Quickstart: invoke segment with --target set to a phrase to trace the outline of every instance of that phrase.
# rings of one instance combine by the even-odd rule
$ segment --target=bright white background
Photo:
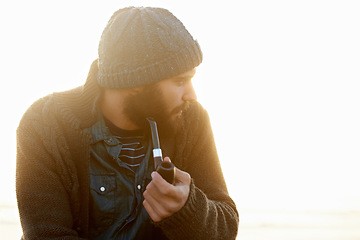
[[[210,115],[222,165],[229,189],[240,211],[253,210],[303,210],[360,211],[360,163],[360,67],[360,1],[340,0],[327,0],[275,1],[265,0],[231,1],[166,1],[155,1],[9,1],[0,3],[0,54],[1,84],[0,105],[1,117],[0,204],[15,205],[15,166],[16,146],[15,131],[21,116],[34,100],[52,92],[69,89],[84,83],[90,64],[97,56],[97,46],[102,31],[113,12],[122,7],[130,5],[143,6],[159,6],[167,8],[177,16],[201,45],[204,55],[204,60],[194,79],[199,101],[206,107]]]

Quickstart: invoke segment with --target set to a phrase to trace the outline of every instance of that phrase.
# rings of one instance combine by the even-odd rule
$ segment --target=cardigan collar
[[[63,118],[70,123],[70,127],[84,129],[89,127],[96,122],[97,118],[98,102],[100,95],[101,89],[97,83],[98,63],[97,58],[91,65],[85,84],[79,87],[63,92],[53,93],[52,98],[56,105],[62,113]]]

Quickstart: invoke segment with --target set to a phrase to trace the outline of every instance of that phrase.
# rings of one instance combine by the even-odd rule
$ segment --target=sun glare
[[[236,4],[232,1],[218,2],[183,1],[179,3],[164,1],[153,1],[153,5],[167,8],[175,14],[199,42],[204,54],[204,61],[198,68],[193,82],[199,101],[207,109],[210,116],[223,171],[231,194],[241,212],[254,211],[345,211],[360,212],[359,172],[360,147],[360,80],[360,31],[360,4],[356,1],[306,1],[242,1]],[[126,1],[120,4],[116,1],[103,2],[67,1],[52,3],[45,1],[28,2],[23,0],[20,4],[11,2],[2,8],[0,13],[4,36],[1,46],[1,57],[3,90],[0,101],[2,112],[1,123],[5,132],[0,143],[3,150],[3,159],[0,164],[0,184],[5,193],[0,196],[0,205],[16,206],[15,189],[15,156],[16,148],[15,131],[23,112],[37,99],[55,91],[61,91],[84,84],[91,63],[97,56],[97,47],[103,28],[113,12],[126,5],[152,5],[147,2]],[[258,219],[256,214],[251,216]]]

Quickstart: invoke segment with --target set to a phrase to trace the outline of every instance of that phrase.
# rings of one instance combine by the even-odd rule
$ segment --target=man
[[[92,63],[86,83],[82,86],[65,92],[51,94],[35,102],[24,115],[17,130],[17,198],[24,239],[235,239],[238,226],[238,215],[235,204],[229,196],[221,170],[207,113],[196,100],[196,96],[191,81],[202,58],[200,47],[178,19],[165,9],[128,7],[115,12],[103,32],[99,45],[99,58]],[[171,161],[176,166],[174,185],[167,182],[154,170],[154,160],[151,154],[152,144],[148,121],[149,116],[157,122],[162,150],[166,161]]]

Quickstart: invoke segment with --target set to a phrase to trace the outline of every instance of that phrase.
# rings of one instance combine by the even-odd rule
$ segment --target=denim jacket
[[[91,153],[90,168],[90,215],[89,224],[90,228],[89,235],[90,239],[159,239],[160,230],[154,228],[146,211],[142,204],[143,200],[143,192],[146,188],[147,184],[151,181],[151,173],[154,169],[153,158],[151,155],[151,141],[149,137],[144,136],[144,146],[147,148],[145,156],[136,172],[135,172],[127,165],[120,161],[118,157],[122,148],[122,144],[119,139],[112,135],[107,127],[103,118],[100,113],[99,120],[91,127],[86,129],[92,136],[92,140],[90,149]]]

